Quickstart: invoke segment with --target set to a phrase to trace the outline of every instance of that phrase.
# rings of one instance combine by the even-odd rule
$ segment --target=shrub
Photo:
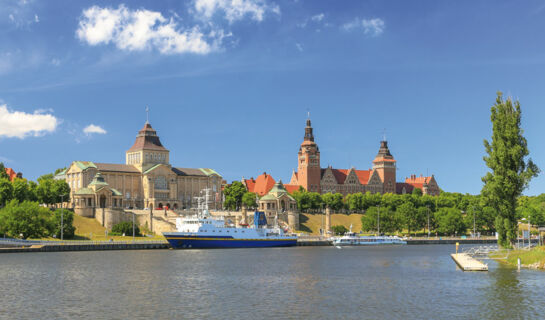
[[[127,222],[122,222],[117,224],[112,227],[112,233],[116,233],[123,234],[123,233],[127,236],[131,235],[132,237],[133,230],[133,226],[132,222],[125,221]],[[134,225],[135,229],[135,236],[140,236],[140,230],[137,224]]]
[[[349,231],[344,225],[334,225],[336,226],[332,226],[331,228],[334,233],[338,235],[341,235]]]

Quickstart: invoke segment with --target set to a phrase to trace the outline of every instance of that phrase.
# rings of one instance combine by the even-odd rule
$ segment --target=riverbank
[[[490,255],[490,257],[498,260],[499,262],[507,264],[516,268],[518,264],[518,259],[520,258],[522,267],[527,268],[534,269],[545,270],[545,246],[541,246],[528,250],[515,250],[507,251],[507,254],[503,251]]]

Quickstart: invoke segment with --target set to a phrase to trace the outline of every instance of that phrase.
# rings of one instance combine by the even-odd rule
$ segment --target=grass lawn
[[[74,225],[76,229],[74,239],[68,239],[71,240],[81,240],[104,241],[109,241],[111,238],[115,241],[132,241],[132,234],[124,237],[122,236],[110,236],[106,237],[105,234],[106,228],[103,227],[96,219],[92,218],[82,217],[74,214]],[[165,240],[162,235],[153,235],[153,237],[149,237],[143,236],[136,237],[136,240]],[[49,238],[46,240],[54,240],[53,238]]]
[[[319,235],[320,229],[322,226],[322,214],[300,214],[300,231],[306,232],[312,234]],[[355,232],[359,232],[361,229],[361,220],[362,214],[352,214],[348,215],[344,214],[331,214],[331,226],[340,225],[344,225],[348,230],[352,223],[352,230]],[[325,213],[323,216],[324,226],[325,228]]]
[[[515,250],[510,252],[507,258],[507,262],[512,265],[517,266],[517,259],[520,258],[523,265],[530,265],[537,264],[537,267],[543,269],[545,268],[545,246],[541,246],[530,250]]]

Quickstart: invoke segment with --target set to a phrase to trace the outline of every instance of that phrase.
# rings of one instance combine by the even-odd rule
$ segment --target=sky
[[[444,191],[478,194],[482,187],[481,177],[487,172],[483,140],[491,137],[490,109],[498,91],[521,102],[522,124],[532,160],[545,171],[544,129],[545,109],[545,1],[374,1],[270,0],[64,1],[0,0],[0,161],[32,180],[78,160],[124,164],[126,153],[146,120],[146,106],[149,106],[149,121],[169,151],[172,166],[213,168],[229,182],[268,173],[287,183],[297,165],[297,154],[309,112],[320,151],[322,167],[369,169],[384,135],[397,162],[398,182],[413,174],[433,175]],[[533,180],[524,194],[535,195],[545,192],[544,174]]]

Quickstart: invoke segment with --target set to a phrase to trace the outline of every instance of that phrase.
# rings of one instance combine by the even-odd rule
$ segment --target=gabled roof
[[[250,187],[253,183],[253,188],[252,190],[248,189],[248,191],[253,192],[259,195],[259,196],[263,196],[267,194],[273,187],[275,184],[275,180],[269,173],[268,175],[266,172],[257,177],[257,178],[254,183],[250,182]]]
[[[368,184],[372,171],[371,169],[367,170],[355,170],[355,172],[359,180],[360,184],[364,185]]]
[[[254,180],[253,177],[250,179],[242,179],[242,182],[245,186],[249,192],[253,192],[253,191],[255,188],[255,182],[256,184],[255,178]]]
[[[10,181],[13,181],[17,176],[16,172],[11,168],[4,168],[6,173],[7,173],[8,177]]]
[[[121,164],[100,163],[95,163],[95,165],[98,169],[99,171],[104,172],[122,172],[135,173],[139,173],[139,170],[135,167],[131,165]]]
[[[344,184],[345,181],[350,170],[346,169],[338,169],[330,168],[338,184]],[[367,185],[372,172],[372,170],[359,170],[353,169],[353,170],[357,176],[359,181],[361,185]],[[327,168],[323,169],[322,170],[321,168],[322,172],[321,176],[323,177]]]

